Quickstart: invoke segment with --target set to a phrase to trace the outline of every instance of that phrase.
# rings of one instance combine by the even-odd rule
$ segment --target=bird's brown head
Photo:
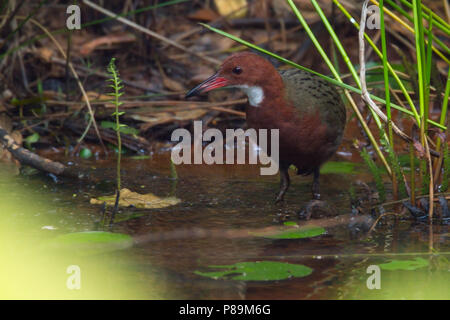
[[[248,94],[250,105],[258,106],[264,98],[264,89],[282,81],[280,76],[272,64],[267,60],[256,54],[248,52],[244,52],[235,54],[227,58],[222,64],[216,73],[191,90],[186,94],[186,98],[210,91],[222,87],[236,87],[241,89]]]

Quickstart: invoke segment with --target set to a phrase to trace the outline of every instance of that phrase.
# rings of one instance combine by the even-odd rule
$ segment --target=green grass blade
[[[352,75],[354,80],[359,88],[361,88],[360,80],[355,68],[354,67],[347,53],[343,47],[338,37],[334,31],[331,25],[326,17],[324,13],[318,4],[316,0],[311,0],[312,3],[316,11],[330,34],[332,38],[334,43],[338,49],[341,54],[342,57]]]
[[[380,12],[380,26],[382,49],[382,58],[384,79],[385,89],[386,113],[388,120],[388,124],[389,144],[394,148],[393,134],[392,130],[391,107],[390,95],[389,76],[389,71],[387,65],[387,57],[386,36],[384,20],[384,12],[383,7],[384,5],[383,0],[379,0]]]
[[[406,18],[412,23],[414,22],[414,18],[394,2],[391,0],[385,0],[389,5]],[[434,41],[447,53],[445,54],[450,54],[450,48],[443,42],[438,38],[434,37],[433,41]],[[443,31],[447,34],[449,34],[450,30],[443,26],[438,22],[435,19],[433,15],[430,16],[433,17],[434,25]],[[429,31],[425,29],[427,36],[430,36]],[[425,18],[429,20],[429,15],[424,15]]]
[[[447,75],[447,79],[446,84],[444,97],[441,109],[440,122],[443,126],[446,122],[448,106],[448,104],[450,93],[450,66]],[[441,140],[439,137],[437,140],[436,150],[439,151],[441,146]]]
[[[372,175],[375,182],[379,197],[381,203],[385,202],[386,198],[386,192],[384,184],[382,179],[381,172],[381,171],[377,166],[367,151],[364,147],[360,154],[369,169]]]
[[[419,90],[419,95],[420,115],[422,119],[424,116],[424,108],[425,104],[424,97],[425,99],[424,76],[424,64],[424,53],[423,30],[423,26],[421,12],[421,0],[413,0],[414,22],[415,37],[416,51],[417,67]]]
[[[426,57],[425,74],[426,79],[424,80],[426,81],[425,86],[425,90],[424,95],[425,93],[424,102],[425,102],[424,109],[424,114],[426,118],[429,118],[429,114],[430,92],[431,78],[432,58],[432,54],[433,54],[432,50],[433,34],[431,33],[433,26],[433,19],[431,15],[430,14],[429,29],[429,37],[427,47]],[[424,122],[425,128],[425,133],[428,129],[428,125],[427,122]]]
[[[330,70],[336,79],[340,82],[342,82],[339,75],[333,65],[331,61],[325,52],[315,36],[304,18],[293,2],[292,0],[287,0],[287,1],[297,18],[300,22],[304,28],[310,39],[313,43]]]
[[[390,63],[388,61],[387,66],[392,76],[393,76],[396,82],[399,86],[409,105],[411,109],[411,113],[406,114],[413,115],[419,127],[420,126],[421,120],[419,115],[417,112],[416,108],[412,99],[403,83]],[[354,25],[357,30],[359,30],[360,26],[347,10],[340,4],[339,0],[333,0],[333,1],[341,11],[350,21]],[[375,53],[382,59],[383,55],[382,53],[375,44],[369,36],[365,32],[365,38],[374,50]],[[391,104],[392,107],[397,109],[397,105]]]
[[[430,9],[424,5],[422,3],[421,5],[422,9],[427,13],[423,15],[428,19],[429,19],[428,15],[426,14],[431,14],[434,20],[436,20],[443,29],[440,30],[447,32],[447,35],[450,35],[450,26],[446,21],[436,14]],[[410,2],[406,0],[401,0],[399,1],[410,9],[413,9],[413,4]]]

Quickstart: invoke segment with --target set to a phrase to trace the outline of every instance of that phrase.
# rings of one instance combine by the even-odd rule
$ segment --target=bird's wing
[[[304,114],[316,114],[318,111],[322,120],[327,126],[333,135],[342,135],[346,121],[346,110],[341,98],[335,86],[315,75],[299,69],[288,69],[279,71],[285,85],[287,98],[295,107],[300,117]]]

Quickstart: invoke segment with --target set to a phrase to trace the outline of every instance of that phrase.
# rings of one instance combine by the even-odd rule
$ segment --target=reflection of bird
[[[253,53],[245,52],[232,55],[224,61],[218,72],[188,92],[186,97],[188,97],[222,87],[237,87],[241,89],[247,94],[249,101],[246,112],[248,127],[256,129],[279,129],[279,143],[280,171],[281,183],[277,201],[282,201],[290,183],[288,169],[290,165],[296,165],[299,174],[308,175],[312,173],[314,177],[312,189],[314,199],[320,199],[319,186],[319,170],[321,165],[331,157],[340,145],[346,121],[346,109],[338,93],[333,86],[319,77],[304,71],[296,69],[289,69],[278,72],[270,62],[260,56]]]

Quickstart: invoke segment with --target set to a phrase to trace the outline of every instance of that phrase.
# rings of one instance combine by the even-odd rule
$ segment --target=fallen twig
[[[220,238],[231,239],[236,239],[260,237],[265,237],[275,235],[287,230],[292,229],[296,230],[297,227],[287,228],[280,228],[280,226],[270,226],[265,228],[243,229],[230,229],[226,230],[222,229],[206,229],[200,228],[184,229],[140,235],[134,237],[135,244],[139,245],[150,242],[175,240],[188,239]],[[318,219],[313,219],[299,225],[300,228],[317,227],[329,228],[348,224],[355,216],[347,214],[330,218]]]
[[[14,140],[7,132],[4,128],[0,127],[0,140],[8,151],[18,160],[22,163],[30,166],[42,171],[52,173],[56,175],[60,175],[64,172],[66,168],[63,164],[56,162],[50,160],[42,157],[16,144]]]

